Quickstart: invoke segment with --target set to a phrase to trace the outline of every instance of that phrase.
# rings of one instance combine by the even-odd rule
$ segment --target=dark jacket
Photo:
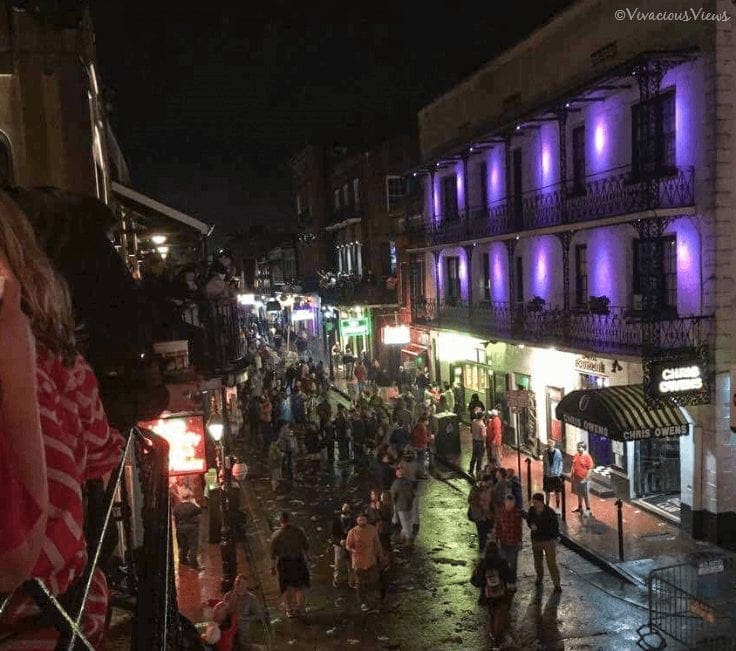
[[[527,513],[527,522],[529,526],[536,525],[536,531],[531,531],[531,538],[532,542],[542,542],[556,539],[559,535],[559,525],[557,517],[554,510],[545,505],[542,511],[538,513],[532,506]]]
[[[331,541],[333,545],[339,545],[341,540],[346,539],[348,533],[355,525],[355,518],[351,515],[345,518],[341,513],[333,518]]]
[[[507,561],[497,553],[495,554],[486,554],[484,558],[477,564],[470,580],[470,583],[481,590],[479,603],[485,603],[485,597],[483,589],[485,585],[485,574],[488,569],[496,570],[506,585],[515,582],[511,569]]]

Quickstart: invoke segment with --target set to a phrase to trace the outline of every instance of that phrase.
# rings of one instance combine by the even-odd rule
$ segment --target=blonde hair
[[[70,365],[76,357],[76,349],[74,337],[74,322],[69,291],[66,284],[53,268],[48,258],[39,245],[29,222],[21,210],[4,192],[0,192],[0,255],[5,257],[10,271],[17,279],[21,292],[21,308],[28,318],[36,341],[52,352],[60,355],[66,365]]]

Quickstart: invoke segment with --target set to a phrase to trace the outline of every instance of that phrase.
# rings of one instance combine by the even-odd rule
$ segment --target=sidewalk
[[[674,523],[665,520],[635,504],[624,501],[622,512],[623,519],[624,553],[623,562],[619,557],[616,497],[604,498],[591,494],[590,501],[592,516],[588,517],[571,511],[577,507],[577,496],[572,493],[569,482],[566,481],[566,518],[560,521],[560,526],[562,542],[591,561],[624,579],[641,586],[645,585],[648,573],[655,568],[691,561],[703,554],[713,554],[724,557],[731,557],[736,555],[710,543],[694,540]],[[531,493],[542,492],[543,462],[531,458]],[[470,456],[470,437],[469,428],[461,426],[461,438],[463,449],[461,469],[468,470]],[[517,451],[504,446],[502,466],[517,470]],[[522,453],[522,470],[521,479],[524,501],[528,502],[527,456]],[[552,495],[552,508],[556,504]]]

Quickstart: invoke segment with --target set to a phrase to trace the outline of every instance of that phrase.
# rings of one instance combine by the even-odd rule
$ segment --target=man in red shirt
[[[577,453],[573,458],[571,472],[572,491],[578,496],[578,507],[572,512],[579,513],[583,513],[583,501],[584,499],[587,516],[591,514],[589,498],[589,483],[590,475],[594,466],[594,462],[590,454],[586,453],[586,443],[580,442],[577,446]]]
[[[494,409],[490,411],[490,417],[486,426],[486,450],[489,464],[494,462],[500,466],[502,461],[502,451],[503,425],[498,410]]]
[[[499,547],[499,553],[509,564],[513,580],[507,587],[510,591],[516,590],[517,565],[518,556],[522,543],[522,515],[516,504],[515,498],[511,493],[505,496],[503,507],[498,513],[495,532]]]

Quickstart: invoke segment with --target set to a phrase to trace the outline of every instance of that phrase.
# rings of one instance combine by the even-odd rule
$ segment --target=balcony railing
[[[182,321],[189,326],[185,334],[189,342],[191,356],[196,366],[208,375],[216,375],[235,371],[242,367],[247,351],[247,344],[243,327],[243,317],[236,301],[231,299],[221,299],[219,300],[204,300],[190,303],[182,308],[181,313]]]
[[[641,212],[646,210],[680,208],[694,205],[694,171],[692,167],[672,168],[655,177],[640,178],[630,165],[587,176],[583,184],[576,184],[571,180],[524,193],[516,198],[508,197],[485,206],[470,208],[470,218],[437,215],[435,222],[426,224],[428,242],[433,245],[507,234],[511,233]]]
[[[413,305],[413,320],[417,323],[465,330],[487,338],[509,339],[531,343],[581,348],[599,353],[622,354],[641,354],[645,344],[643,319],[626,308],[612,307],[604,314],[556,309],[531,311],[524,305],[515,306],[505,302],[488,302],[473,304],[458,302],[415,301]],[[708,340],[712,318],[704,316],[688,316],[661,319],[654,322],[658,332],[658,346],[668,350],[694,347]]]
[[[388,304],[392,305],[397,303],[397,290],[387,288],[385,281],[368,282],[367,280],[342,280],[339,284],[332,286],[320,287],[319,292],[322,302],[334,305],[383,305]]]

